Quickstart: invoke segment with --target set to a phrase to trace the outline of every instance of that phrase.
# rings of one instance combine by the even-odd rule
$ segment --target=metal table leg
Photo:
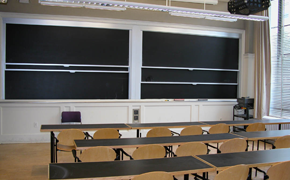
[[[54,150],[55,142],[54,144],[55,140],[54,142],[55,138],[55,135],[53,131],[51,131],[50,145],[51,147],[51,163],[55,163],[55,148]]]

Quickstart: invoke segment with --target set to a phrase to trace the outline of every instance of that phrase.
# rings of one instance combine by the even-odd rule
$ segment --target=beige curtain
[[[254,22],[254,44],[255,62],[255,66],[254,79],[255,77],[254,86],[254,98],[255,102],[254,113],[254,118],[260,119],[264,116],[269,115],[270,96],[271,76],[271,59],[270,36],[270,32],[269,21],[265,21],[261,22]],[[261,15],[268,16],[268,9],[258,14]]]

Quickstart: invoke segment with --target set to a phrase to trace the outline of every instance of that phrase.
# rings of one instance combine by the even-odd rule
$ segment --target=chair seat
[[[57,144],[57,149],[63,151],[71,151],[76,149],[75,146],[69,146],[65,145]]]

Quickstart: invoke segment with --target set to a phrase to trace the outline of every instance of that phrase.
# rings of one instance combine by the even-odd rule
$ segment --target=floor
[[[43,180],[48,179],[48,165],[50,162],[50,147],[49,143],[28,143],[24,144],[21,143],[17,144],[0,144],[0,180]],[[73,158],[71,153],[67,152],[58,152],[58,162],[74,162],[74,158]],[[262,174],[259,172],[257,177],[253,177],[252,179],[257,180],[262,180]],[[130,154],[135,150],[132,148],[123,149]],[[213,180],[215,173],[209,173],[209,179]],[[177,179],[183,180],[183,176],[177,176]],[[211,153],[215,153],[217,150],[211,150]],[[263,170],[267,170],[269,168],[264,166]],[[191,175],[190,180],[193,180],[193,177]]]

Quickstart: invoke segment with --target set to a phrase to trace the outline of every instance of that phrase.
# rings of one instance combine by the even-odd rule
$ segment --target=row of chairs
[[[215,176],[215,180],[246,180],[248,176],[249,171],[249,167],[246,165],[237,165],[232,167],[231,167],[224,170],[219,173]],[[289,172],[290,166],[290,161],[285,161],[287,162],[282,162],[275,165],[274,165],[268,169],[267,174],[269,178],[269,180],[290,180],[290,170]],[[161,172],[151,172],[142,174],[134,177],[132,180],[146,180],[150,179],[167,180],[172,180],[175,178],[169,173],[159,171]]]

